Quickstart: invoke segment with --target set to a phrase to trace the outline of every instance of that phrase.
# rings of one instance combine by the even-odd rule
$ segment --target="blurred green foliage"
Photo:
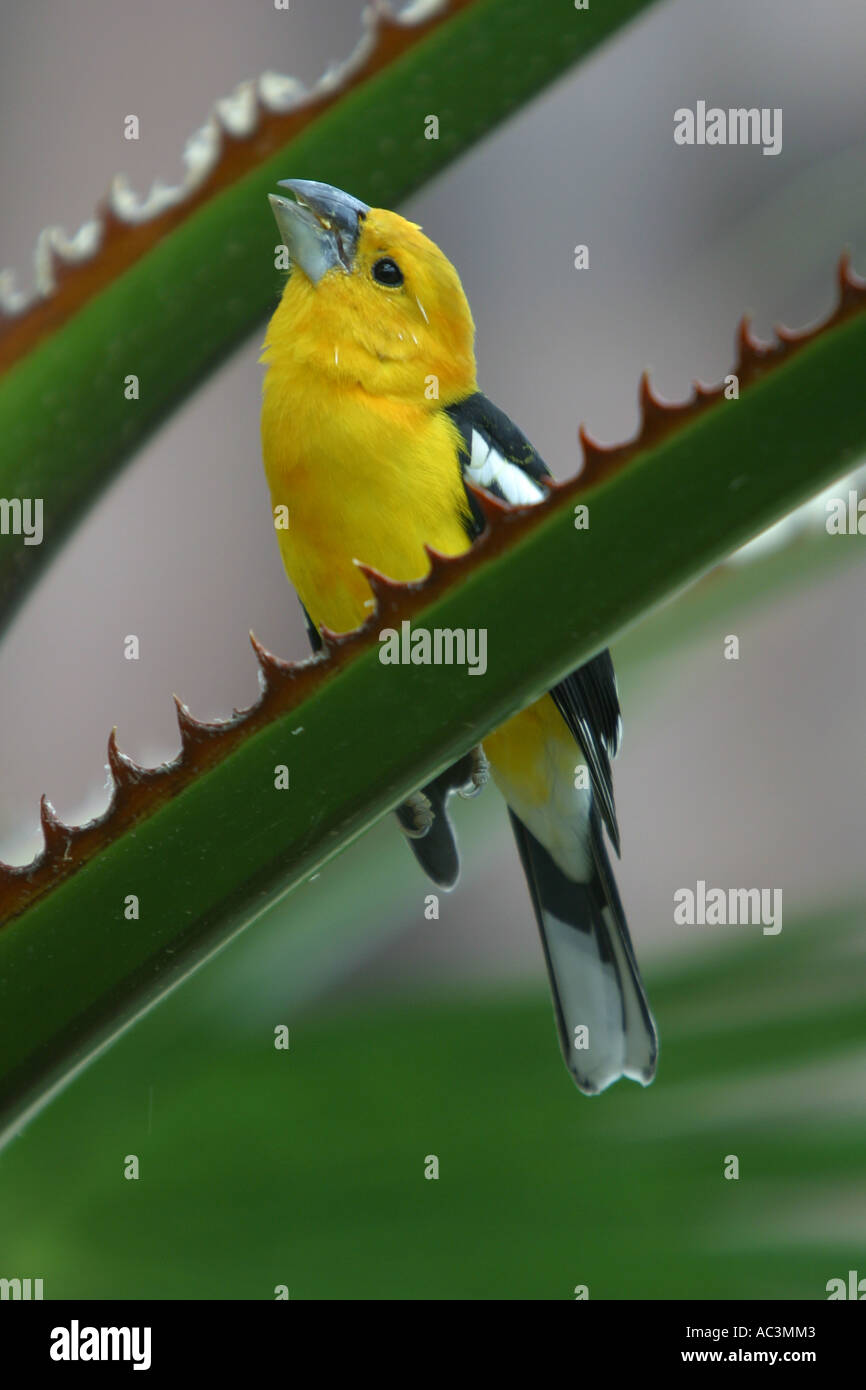
[[[585,1283],[592,1298],[825,1298],[825,1282],[862,1262],[862,1226],[850,1199],[859,1189],[866,1155],[861,914],[789,924],[773,939],[754,927],[726,928],[692,961],[648,977],[663,1042],[659,1078],[648,1091],[622,1083],[592,1102],[577,1095],[559,1059],[545,986],[521,993],[369,1004],[315,1019],[292,1010],[240,1039],[226,1015],[197,1016],[188,1008],[189,993],[169,1001],[117,1044],[0,1156],[0,1273],[44,1278],[46,1297],[273,1298],[275,1285],[287,1284],[292,1299],[568,1299]],[[292,1030],[290,1051],[275,1051],[272,1028],[282,1022]],[[124,1158],[139,1155],[141,1179],[124,1179]],[[740,1157],[739,1181],[722,1176],[729,1154]],[[439,1181],[423,1177],[428,1154],[440,1158]]]

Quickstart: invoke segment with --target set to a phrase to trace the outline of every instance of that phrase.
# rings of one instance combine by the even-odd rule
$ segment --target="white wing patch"
[[[541,501],[545,495],[545,491],[517,466],[505,459],[479,431],[473,428],[471,443],[471,459],[465,471],[470,480],[479,486],[491,490],[494,486],[499,489],[507,502],[513,505],[531,504]]]

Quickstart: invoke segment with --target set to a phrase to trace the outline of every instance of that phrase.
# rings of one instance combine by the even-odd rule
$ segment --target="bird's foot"
[[[476,796],[482,790],[489,780],[489,763],[480,744],[472,749],[467,756],[470,761],[469,774],[466,782],[459,790],[459,795],[466,799]]]
[[[428,833],[434,821],[434,813],[431,801],[423,791],[416,791],[397,809],[397,815],[401,828],[406,836],[411,839],[420,839]]]

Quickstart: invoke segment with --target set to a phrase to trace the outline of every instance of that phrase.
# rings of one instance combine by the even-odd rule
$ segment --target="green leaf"
[[[380,612],[361,635],[342,644],[305,701],[292,707],[292,690],[307,676],[273,671],[271,693],[257,714],[226,728],[186,729],[186,763],[145,779],[140,817],[111,843],[112,822],[71,833],[49,824],[52,847],[43,864],[0,881],[8,905],[19,888],[43,893],[0,931],[0,1053],[2,1112],[13,1127],[77,1066],[282,893],[308,875],[417,786],[655,605],[828,481],[851,470],[866,444],[861,385],[866,343],[866,296],[850,289],[843,314],[794,349],[780,349],[742,373],[746,385],[738,401],[715,400],[663,416],[649,405],[646,443],[633,444],[619,470],[578,496],[589,508],[589,530],[573,525],[574,485],[559,488],[549,504],[502,517],[472,554],[449,563],[433,586],[385,589]],[[445,666],[382,666],[375,634],[411,615],[428,627],[487,630],[488,668],[482,679]],[[131,893],[141,898],[140,921],[125,921],[124,900]],[[290,767],[291,790],[275,791],[274,771],[282,763]]]
[[[233,139],[204,189],[148,226],[110,225],[110,254],[64,274],[60,296],[49,299],[35,343],[29,341],[26,321],[6,327],[27,349],[0,378],[0,496],[43,498],[45,538],[39,547],[5,542],[0,550],[0,625],[4,621],[85,508],[159,422],[263,319],[279,292],[281,276],[274,269],[275,230],[266,195],[282,177],[312,177],[344,187],[377,206],[393,206],[650,3],[646,0],[611,0],[580,13],[567,3],[538,4],[538,0],[461,0],[393,58],[395,25],[380,54],[382,63],[360,84],[314,100],[301,116],[265,119],[249,141]],[[424,123],[432,105],[440,117],[440,139],[424,139]],[[123,383],[129,374],[139,377],[140,399],[126,400]],[[85,278],[97,283],[78,308],[72,291]]]

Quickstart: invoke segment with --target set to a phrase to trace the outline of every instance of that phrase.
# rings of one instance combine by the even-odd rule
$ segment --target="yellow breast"
[[[449,555],[467,550],[469,541],[462,519],[468,512],[458,464],[458,432],[445,412],[369,395],[354,383],[334,392],[332,381],[322,390],[314,373],[302,381],[272,367],[266,376],[262,420],[263,455],[274,508],[288,507],[288,528],[276,531],[286,572],[313,621],[340,633],[356,626],[368,615],[371,590],[353,562],[358,559],[396,580],[416,580],[429,569],[424,542]]]

